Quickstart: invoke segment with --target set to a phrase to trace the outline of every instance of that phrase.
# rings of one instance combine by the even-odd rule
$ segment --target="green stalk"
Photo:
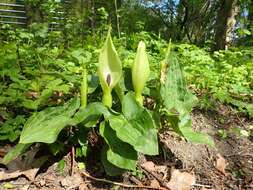
[[[86,67],[84,67],[82,75],[83,78],[81,84],[81,105],[82,107],[86,107],[87,103],[87,93],[88,89],[87,80],[87,71]]]
[[[167,60],[170,54],[171,50],[171,38],[170,38],[167,50],[166,51],[165,60]]]
[[[140,103],[140,105],[143,105],[143,98],[142,94],[139,94],[135,93],[135,95],[136,101]]]
[[[164,84],[167,76],[168,64],[167,60],[168,60],[171,50],[172,43],[171,42],[171,38],[169,41],[168,47],[166,51],[165,58],[162,62],[161,60],[160,71],[160,81],[163,85]]]
[[[102,99],[102,103],[106,106],[110,108],[112,107],[112,97],[111,92],[104,92],[103,95]]]

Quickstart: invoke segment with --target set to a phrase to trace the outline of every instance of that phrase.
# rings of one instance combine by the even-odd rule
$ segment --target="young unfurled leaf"
[[[133,85],[135,93],[136,100],[141,104],[143,104],[143,101],[142,94],[145,84],[148,79],[150,71],[149,66],[148,57],[146,51],[145,43],[141,41],[138,46],[137,52],[134,63],[132,67],[132,77]]]
[[[105,43],[100,53],[99,60],[99,65],[98,70],[100,81],[101,86],[103,91],[103,102],[106,106],[111,107],[112,105],[112,99],[111,92],[112,90],[119,81],[122,74],[122,67],[121,62],[112,41],[111,35],[110,33],[111,29],[109,29]]]

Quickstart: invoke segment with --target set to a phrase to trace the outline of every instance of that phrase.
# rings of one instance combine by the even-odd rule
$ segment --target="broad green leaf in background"
[[[148,79],[150,72],[148,57],[146,51],[145,43],[142,41],[140,41],[138,46],[137,53],[135,59],[135,60],[132,66],[132,80],[135,93],[136,100],[142,105],[143,104],[143,100],[142,93],[144,89],[145,84]]]
[[[109,147],[106,154],[107,156],[107,160],[114,165],[120,168],[130,170],[135,170],[136,168],[137,157],[137,153],[132,146],[120,140],[117,136],[115,131],[110,127],[109,123],[105,121],[101,123],[100,128],[100,133],[104,138]]]
[[[211,146],[215,146],[213,140],[206,134],[201,133],[193,131],[191,126],[191,122],[190,113],[193,107],[197,102],[197,97],[188,91],[186,86],[184,77],[176,56],[172,52],[168,57],[163,66],[161,73],[161,80],[160,95],[162,103],[162,106],[166,114],[168,120],[175,131],[176,132],[184,137],[191,142],[198,143],[207,144]]]
[[[28,119],[24,126],[23,130],[20,137],[20,143],[24,144],[38,142],[48,143],[52,143],[56,140],[58,135],[62,129],[68,125],[70,124],[71,118],[79,107],[80,105],[80,101],[78,98],[74,98],[67,103],[63,106],[48,108],[40,112],[36,113]]]
[[[108,118],[110,125],[116,132],[117,137],[123,141],[128,143],[132,145],[136,151],[149,155],[158,155],[158,147],[157,132],[156,127],[152,118],[151,114],[136,101],[134,95],[129,93],[123,98],[123,106],[122,106],[125,117],[121,115],[112,115]]]
[[[111,34],[111,27],[108,32],[106,40],[104,45],[100,53],[99,58],[99,62],[98,71],[100,82],[103,92],[103,102],[106,106],[111,107],[112,105],[112,99],[111,92],[112,90],[119,81],[122,74],[122,67],[120,59],[114,46],[112,41]]]
[[[175,54],[171,53],[170,54],[167,60],[165,60],[167,67],[164,72],[166,72],[161,74],[163,74],[163,78],[161,80],[161,88],[160,90],[161,100],[164,106],[167,110],[167,112],[172,112],[172,114],[174,113],[173,109],[174,110],[178,112],[182,115],[189,113],[194,105],[197,103],[197,97],[192,94],[188,91],[186,86],[184,77],[176,56]]]

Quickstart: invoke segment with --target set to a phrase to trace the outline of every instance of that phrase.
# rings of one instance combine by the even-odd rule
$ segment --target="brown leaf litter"
[[[216,135],[218,129],[228,129],[235,126],[243,127],[252,125],[252,121],[240,117],[240,120],[236,120],[236,117],[230,115],[221,108],[225,123],[220,123],[219,120],[220,115],[213,115],[209,112],[205,112],[201,110],[196,110],[192,113],[193,127],[195,130],[205,132],[211,135],[215,139],[216,148],[214,149],[204,145],[198,145],[188,142],[167,128],[159,134],[159,138],[161,146],[162,152],[159,156],[140,158],[138,166],[141,175],[133,175],[133,173],[129,172],[121,177],[115,178],[111,178],[105,175],[101,165],[96,165],[100,170],[95,170],[80,171],[75,168],[72,176],[71,173],[71,153],[64,157],[65,164],[64,171],[60,172],[59,171],[57,162],[47,168],[43,168],[42,172],[38,173],[39,169],[43,163],[43,158],[35,158],[36,151],[28,152],[23,157],[19,158],[8,165],[6,170],[1,170],[0,175],[0,179],[6,179],[5,185],[8,186],[12,185],[14,188],[28,190],[35,190],[39,189],[48,190],[86,189],[101,190],[113,188],[118,189],[155,189],[188,190],[192,189],[196,190],[227,189],[242,189],[249,190],[253,189],[253,142],[252,137],[244,138],[228,134],[227,139],[221,139]],[[91,165],[95,169],[94,165],[88,162],[87,165]],[[0,188],[4,187],[4,182]]]
[[[31,181],[33,181],[34,180],[36,175],[43,163],[47,160],[47,156],[44,156],[39,158],[35,158],[36,152],[37,154],[38,149],[32,149],[22,156],[20,156],[6,165],[7,169],[8,170],[0,171],[0,181],[7,180],[15,178],[22,176],[24,176],[30,180]]]

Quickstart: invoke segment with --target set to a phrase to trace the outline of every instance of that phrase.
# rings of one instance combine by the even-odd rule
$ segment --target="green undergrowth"
[[[190,142],[197,143],[202,143],[214,146],[212,139],[206,134],[194,131],[191,126],[190,112],[196,106],[208,109],[212,108],[211,99],[234,106],[238,111],[253,118],[252,90],[253,84],[253,49],[234,48],[230,50],[211,53],[202,48],[187,44],[170,44],[169,49],[166,42],[145,32],[112,40],[109,32],[106,38],[101,39],[95,38],[94,41],[87,39],[88,43],[84,45],[77,43],[66,48],[63,43],[52,41],[49,35],[46,42],[43,37],[27,32],[20,32],[11,40],[2,42],[0,49],[0,139],[3,143],[13,142],[18,145],[7,154],[2,163],[8,163],[35,143],[45,143],[53,155],[57,156],[64,152],[64,143],[76,147],[77,157],[86,157],[91,147],[87,136],[92,129],[96,129],[103,142],[103,147],[101,151],[101,160],[106,172],[110,175],[120,174],[125,170],[135,171],[138,154],[155,155],[159,154],[159,148],[157,133],[164,123],[170,127],[180,136]],[[143,106],[146,98],[152,98],[155,102],[155,106],[151,108]],[[96,45],[91,43],[96,41]]]
[[[229,104],[237,108],[239,112],[244,113],[250,117],[253,117],[253,104],[252,100],[253,88],[253,49],[235,48],[230,48],[232,50],[215,52],[211,54],[204,50],[195,46],[186,44],[176,45],[176,49],[184,67],[186,74],[187,81],[189,82],[190,87],[201,94],[204,98],[204,105],[210,106],[210,102],[208,102],[208,98],[211,99],[211,97],[221,102],[222,103]]]

